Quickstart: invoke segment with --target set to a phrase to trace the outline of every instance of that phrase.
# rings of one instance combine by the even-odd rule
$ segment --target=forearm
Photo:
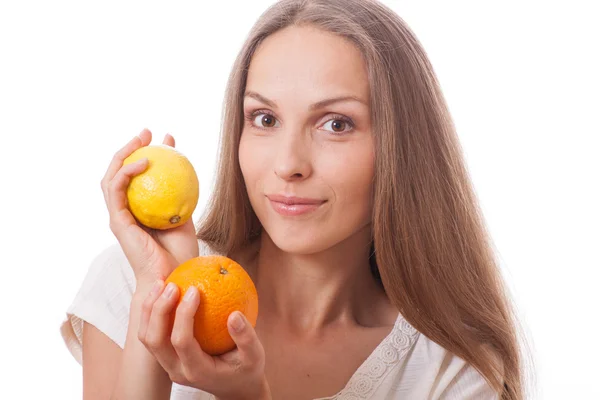
[[[168,375],[154,357],[138,339],[138,332],[140,321],[143,297],[149,289],[145,290],[138,289],[131,303],[128,329],[116,385],[110,400],[162,400],[169,399],[172,383]]]

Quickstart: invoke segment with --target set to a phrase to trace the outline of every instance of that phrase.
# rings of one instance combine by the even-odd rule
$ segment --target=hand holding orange
[[[255,330],[258,312],[258,299],[255,287],[250,277],[240,265],[225,256],[202,256],[192,258],[176,267],[165,281],[156,280],[153,287],[139,306],[141,310],[138,339],[164,370],[172,382],[185,386],[192,387],[217,395],[221,398],[268,398],[269,389],[264,372],[266,359],[264,348]]]
[[[236,262],[226,256],[201,256],[190,259],[177,267],[166,280],[165,284],[172,282],[178,286],[181,294],[179,298],[180,304],[189,287],[193,285],[198,289],[200,296],[200,303],[194,319],[194,335],[203,351],[211,355],[219,355],[234,349],[235,344],[227,329],[227,321],[230,314],[236,310],[242,312],[251,325],[255,328],[258,312],[258,295],[254,284],[247,272]]]

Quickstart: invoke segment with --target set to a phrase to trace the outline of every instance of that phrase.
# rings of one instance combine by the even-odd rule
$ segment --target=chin
[[[308,255],[318,253],[334,246],[338,242],[321,230],[314,228],[312,229],[307,227],[301,230],[287,229],[281,226],[270,230],[269,227],[265,227],[265,231],[271,240],[277,248],[287,253],[301,255]]]

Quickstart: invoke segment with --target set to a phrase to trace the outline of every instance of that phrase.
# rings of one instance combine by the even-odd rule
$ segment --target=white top
[[[416,330],[399,314],[393,329],[355,372],[343,389],[332,396],[314,400],[401,399],[496,400],[500,397],[487,383],[481,374],[462,359],[454,355]],[[136,283],[134,274],[120,246],[116,244],[104,250],[93,260],[78,292],[67,311],[67,317],[61,325],[61,334],[72,355],[81,365],[82,359],[83,321],[92,324],[122,348],[125,342],[129,318],[129,309]],[[193,388],[173,384],[171,400],[206,400],[215,399],[212,395]],[[209,255],[212,251],[200,241],[200,255]],[[335,368],[334,362],[330,368]]]

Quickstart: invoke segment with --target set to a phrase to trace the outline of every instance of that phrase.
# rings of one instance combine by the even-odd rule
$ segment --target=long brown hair
[[[456,131],[434,71],[422,46],[405,22],[394,12],[377,1],[365,0],[282,0],[267,9],[254,25],[235,62],[227,85],[223,114],[219,161],[214,189],[197,232],[197,237],[222,254],[230,254],[243,248],[260,232],[261,226],[250,204],[238,160],[238,148],[243,125],[243,98],[251,56],[266,37],[288,26],[312,25],[352,41],[362,52],[370,79],[372,131],[375,143],[375,170],[373,224],[373,264],[390,299],[409,323],[429,338],[475,367],[504,399],[526,399],[526,373],[533,370],[527,368],[525,348],[519,347],[520,325],[494,255],[493,247],[466,168]]]

